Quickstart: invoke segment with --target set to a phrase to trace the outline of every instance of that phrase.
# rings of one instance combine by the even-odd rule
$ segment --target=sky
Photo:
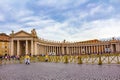
[[[120,37],[120,0],[0,0],[0,33],[3,33],[10,34],[13,29],[15,33],[16,32],[19,32],[17,31],[23,30],[29,33],[30,33],[33,28],[36,29],[37,34],[39,38],[43,38],[47,40],[63,41],[64,39],[67,41],[82,41],[96,39],[100,39],[116,37]]]

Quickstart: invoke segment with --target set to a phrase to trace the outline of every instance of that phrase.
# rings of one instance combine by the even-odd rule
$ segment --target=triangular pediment
[[[30,33],[25,32],[25,31],[22,30],[14,34],[14,37],[32,37]]]

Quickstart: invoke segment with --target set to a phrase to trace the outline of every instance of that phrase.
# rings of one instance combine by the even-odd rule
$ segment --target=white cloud
[[[94,18],[93,16],[96,14],[100,13],[100,15],[109,14],[115,10],[115,8],[114,6],[110,4],[110,5],[103,3],[105,4],[97,4],[99,5],[94,4],[90,4],[84,9],[80,7],[78,9],[78,6],[87,2],[89,0],[62,0],[58,2],[58,0],[39,0],[39,2],[37,2],[37,4],[43,7],[49,7],[51,10],[52,8],[54,13],[50,12],[52,13],[46,15],[46,14],[43,13],[47,13],[47,10],[42,12],[38,14],[39,13],[35,13],[37,10],[26,8],[30,6],[27,6],[26,3],[30,0],[22,1],[14,0],[13,2],[9,0],[5,0],[5,3],[4,1],[0,1],[0,21],[6,21],[4,24],[0,24],[0,32],[5,32],[10,33],[12,29],[13,30],[16,32],[23,29],[24,30],[30,32],[31,29],[35,27],[38,34],[38,36],[44,38],[44,39],[53,40],[62,41],[65,39],[68,41],[81,41],[86,40],[93,39],[97,38],[98,39],[116,36],[116,37],[119,36],[120,32],[120,26],[119,28],[120,23],[120,19],[112,18],[106,19],[102,18],[101,20],[95,20],[90,18],[88,18],[92,16]],[[65,10],[59,14],[66,17],[66,19],[62,17],[61,22],[60,22],[56,20],[58,17],[58,19],[61,17],[57,16],[55,20],[52,18],[56,13],[56,10]],[[6,18],[7,19],[10,20],[7,22]],[[31,6],[35,6],[37,5],[33,5]],[[112,14],[110,15],[114,15],[116,14]],[[56,8],[55,12],[54,9]],[[87,5],[82,5],[85,6]],[[68,9],[71,8],[70,10]],[[74,8],[76,9],[71,9]],[[11,20],[8,19],[10,18]]]
[[[90,13],[91,15],[95,15],[97,13],[102,13],[103,14],[112,12],[114,9],[114,7],[112,5],[100,4],[95,7],[91,8]]]
[[[65,9],[70,8],[74,6],[74,7],[78,7],[77,6],[87,2],[89,0],[80,0],[82,1],[76,0],[59,0],[61,1],[55,0],[39,0],[41,1],[37,2],[37,5],[44,6],[53,7],[51,8],[60,9]]]
[[[119,33],[120,27],[119,28],[120,22],[120,20],[118,19],[109,19],[105,20],[99,20],[97,21],[87,22],[82,25],[82,29],[78,30],[81,32],[78,32],[74,35],[72,35],[72,40],[78,40],[76,41],[80,40],[84,40],[95,39],[97,38],[98,39],[106,38],[115,37],[119,37],[120,35],[120,31]],[[88,28],[90,29],[87,29]]]
[[[14,14],[16,14],[15,17],[21,19],[19,18],[24,18],[25,17],[33,14],[33,11],[31,11],[27,9],[20,9],[20,10],[13,13]]]
[[[49,40],[55,40],[60,41],[61,39],[61,41],[65,39],[68,41],[81,41],[93,39],[99,39],[106,38],[115,37],[119,37],[120,35],[120,30],[119,32],[120,28],[119,26],[120,24],[120,20],[118,19],[109,19],[105,20],[100,20],[89,22],[84,23],[81,25],[80,25],[82,28],[69,27],[68,23],[67,22],[56,24],[55,26],[51,27],[46,27],[43,29],[38,30],[39,36],[40,37],[42,37]],[[74,33],[75,32],[74,34],[70,34],[69,31],[72,31],[72,29]]]

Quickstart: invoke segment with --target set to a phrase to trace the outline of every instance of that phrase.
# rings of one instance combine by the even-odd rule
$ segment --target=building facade
[[[23,55],[27,54],[36,55],[43,55],[41,54],[47,55],[45,54],[52,55],[72,55],[89,54],[96,54],[109,53],[113,53],[120,52],[120,40],[117,40],[113,38],[113,39],[106,41],[97,40],[97,39],[85,41],[77,42],[69,42],[65,41],[65,40],[61,42],[45,40],[40,38],[38,38],[37,34],[34,28],[32,31],[31,29],[31,33],[26,32],[22,30],[18,32],[17,31],[15,34],[13,30],[11,34],[10,35],[9,46],[10,46],[9,50],[9,54],[12,55]]]
[[[10,53],[9,51],[10,49],[10,44],[9,43],[10,37],[4,33],[1,33],[0,36],[0,56]]]

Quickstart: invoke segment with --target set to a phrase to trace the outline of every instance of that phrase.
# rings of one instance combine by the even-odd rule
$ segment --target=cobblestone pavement
[[[108,64],[98,65],[92,64],[94,65],[90,64],[71,64],[55,63],[47,63],[41,62],[43,63],[32,63],[29,65],[21,64],[17,64],[1,65],[0,68],[0,80],[120,80],[120,65],[116,64]]]

